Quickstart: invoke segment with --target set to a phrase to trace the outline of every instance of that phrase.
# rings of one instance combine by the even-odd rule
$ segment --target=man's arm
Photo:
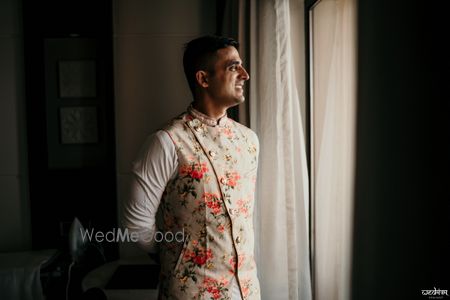
[[[155,252],[155,247],[154,236],[156,229],[155,223],[156,215],[161,199],[163,193],[168,182],[178,167],[177,156],[175,146],[166,131],[159,131],[150,136],[141,148],[137,158],[133,163],[130,195],[124,204],[123,217],[123,224],[129,231],[138,233],[139,237],[139,245],[148,252]]]

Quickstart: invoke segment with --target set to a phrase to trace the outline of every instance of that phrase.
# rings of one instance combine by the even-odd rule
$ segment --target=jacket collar
[[[228,118],[226,113],[221,117],[216,119],[208,116],[197,110],[193,107],[192,103],[191,103],[188,108],[187,110],[190,115],[197,119],[202,123],[209,126],[224,126],[227,122]]]

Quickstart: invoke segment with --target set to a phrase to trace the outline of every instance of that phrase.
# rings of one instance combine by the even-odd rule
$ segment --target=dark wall
[[[448,72],[448,52],[444,57],[442,49],[444,35],[438,35],[444,28],[444,19],[437,15],[442,10],[436,2],[430,3],[415,1],[374,1],[364,0],[358,2],[358,56],[358,104],[356,192],[352,299],[429,299],[421,294],[421,290],[437,288],[450,290],[449,271],[449,221],[450,123],[448,92],[445,92],[444,71]]]
[[[115,166],[114,112],[112,52],[112,1],[32,1],[24,0],[23,5],[26,96],[28,135],[29,173],[32,231],[32,245],[34,249],[51,248],[67,248],[68,244],[67,235],[70,224],[74,217],[78,217],[85,227],[93,227],[97,230],[108,231],[116,227],[117,213]],[[89,91],[82,93],[71,91],[71,84],[67,82],[67,78],[86,75],[87,72]],[[106,253],[109,258],[117,256],[117,244],[105,244]],[[70,69],[70,63],[79,61],[86,62],[82,71]],[[88,128],[80,129],[81,136],[71,135],[77,127],[81,128],[88,123]],[[61,62],[66,66],[61,68]],[[95,72],[88,71],[95,68]],[[91,91],[95,85],[95,92]]]

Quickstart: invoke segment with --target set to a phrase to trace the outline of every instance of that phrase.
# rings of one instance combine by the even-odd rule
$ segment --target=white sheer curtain
[[[352,236],[354,172],[355,149],[354,151],[356,95],[356,0],[321,0],[312,10],[312,16],[313,92],[312,110],[313,132],[313,181],[314,259],[315,300],[350,299],[351,240]]]
[[[262,299],[272,300],[283,299],[311,299],[311,282],[309,256],[308,178],[304,136],[299,95],[296,85],[290,26],[292,16],[289,0],[251,0],[250,11],[250,87],[250,125],[258,134],[260,141],[259,173],[257,193],[256,220],[256,245],[258,267],[262,293]],[[303,19],[303,14],[300,9],[296,17]],[[295,33],[303,34],[300,30]]]

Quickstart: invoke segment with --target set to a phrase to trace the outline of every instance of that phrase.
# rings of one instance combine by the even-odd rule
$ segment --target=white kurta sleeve
[[[156,229],[155,223],[156,215],[161,199],[167,183],[177,170],[178,164],[175,146],[167,132],[160,130],[154,134],[150,135],[143,145],[136,159],[133,163],[130,194],[124,203],[123,218],[123,226],[128,229],[130,233],[136,233],[139,237],[139,245],[148,252],[155,252],[155,247],[154,236]]]

